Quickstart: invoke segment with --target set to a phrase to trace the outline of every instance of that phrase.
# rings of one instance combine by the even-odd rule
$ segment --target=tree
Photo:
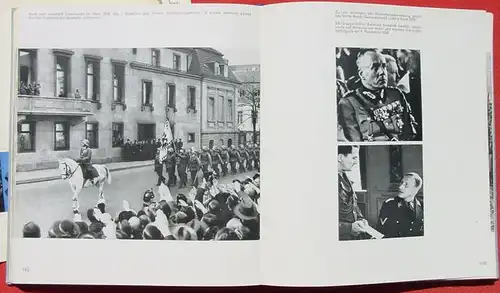
[[[239,103],[247,105],[251,108],[251,118],[253,133],[253,143],[255,144],[257,141],[257,132],[256,127],[258,116],[260,112],[260,83],[257,81],[250,82],[246,81],[242,85],[240,89],[240,99]]]

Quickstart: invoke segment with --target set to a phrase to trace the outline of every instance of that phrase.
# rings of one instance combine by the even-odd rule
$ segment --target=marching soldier
[[[245,165],[248,160],[248,154],[246,150],[242,144],[241,144],[239,148],[240,157],[239,168],[241,173],[244,173],[246,170]]]
[[[219,164],[223,163],[222,162],[222,159],[219,153],[219,150],[217,146],[215,146],[210,152],[210,154],[212,159],[212,163],[211,165],[214,172],[218,175],[220,174]]]
[[[250,143],[248,143],[246,147],[246,151],[248,155],[248,157],[246,165],[248,171],[252,171],[253,167],[253,163],[255,155],[253,149],[252,144]]]
[[[254,149],[255,151],[255,153],[254,166],[258,173],[259,171],[260,173],[260,148],[259,144],[256,144]]]
[[[234,145],[232,145],[229,154],[230,160],[231,174],[235,175],[237,172],[236,163],[239,163],[241,160],[240,155],[238,151]]]
[[[220,152],[221,160],[222,174],[223,176],[227,176],[228,174],[228,165],[230,157],[226,145],[225,147],[223,144],[222,149]]]
[[[208,172],[212,165],[212,158],[208,149],[206,146],[202,146],[202,151],[200,155],[201,167],[205,178],[208,178]]]
[[[181,148],[178,153],[177,156],[177,170],[180,180],[179,188],[186,187],[187,183],[187,167],[189,160],[189,156],[183,151],[185,150]]]
[[[398,88],[386,86],[388,82],[387,63],[385,57],[376,50],[364,50],[358,54],[357,64],[360,78],[361,86],[343,96],[338,103],[338,114],[339,124],[342,128],[345,138],[349,141],[390,141],[412,140],[416,135],[416,123],[404,94]]]
[[[166,169],[168,176],[168,181],[167,186],[175,186],[176,184],[175,168],[176,162],[176,155],[173,149],[174,148],[170,148],[169,147],[167,156],[165,161]]]
[[[158,178],[156,186],[160,186],[161,183],[164,182],[163,171],[163,165],[160,160],[160,148],[157,148],[156,155],[155,153],[154,169],[158,176]]]
[[[196,153],[195,149],[193,148],[190,153],[189,155],[189,159],[188,166],[190,172],[192,184],[192,186],[197,186],[197,181],[196,183],[197,174],[199,170],[201,167],[201,162]]]
[[[396,197],[387,199],[383,204],[380,211],[376,229],[383,234],[385,238],[403,237],[420,236],[424,236],[424,230],[423,207],[419,200],[415,197],[421,188],[422,186],[422,178],[416,173],[408,173],[402,178],[399,188],[398,194]]]

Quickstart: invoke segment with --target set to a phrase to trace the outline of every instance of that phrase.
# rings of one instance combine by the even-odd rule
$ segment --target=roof
[[[188,71],[190,73],[224,81],[228,81],[230,82],[237,83],[241,82],[238,80],[229,67],[228,73],[228,77],[214,74],[216,73],[207,65],[213,62],[217,62],[223,64],[229,63],[223,58],[224,56],[222,53],[212,48],[199,48],[182,48],[182,50],[190,53],[192,57],[191,65]],[[174,50],[178,50],[180,48],[173,48]]]
[[[260,83],[260,65],[237,65],[235,66],[230,66],[230,69],[239,81],[243,83]]]

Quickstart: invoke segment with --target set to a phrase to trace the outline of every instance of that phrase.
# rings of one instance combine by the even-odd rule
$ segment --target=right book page
[[[460,278],[497,278],[496,239],[494,200],[490,193],[490,167],[488,121],[488,78],[486,73],[490,64],[485,55],[491,51],[491,16],[482,11],[473,11],[330,3],[301,3],[265,6],[262,15],[262,90],[264,97],[261,117],[262,129],[262,172],[269,181],[262,182],[267,193],[272,194],[261,207],[263,224],[261,234],[266,245],[261,250],[261,276],[264,284],[291,286],[327,286]]]

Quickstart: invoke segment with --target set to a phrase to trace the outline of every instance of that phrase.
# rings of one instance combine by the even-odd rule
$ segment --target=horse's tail
[[[112,180],[111,176],[111,173],[108,168],[109,167],[104,167],[106,171],[106,176],[108,185],[109,183],[110,185]]]

